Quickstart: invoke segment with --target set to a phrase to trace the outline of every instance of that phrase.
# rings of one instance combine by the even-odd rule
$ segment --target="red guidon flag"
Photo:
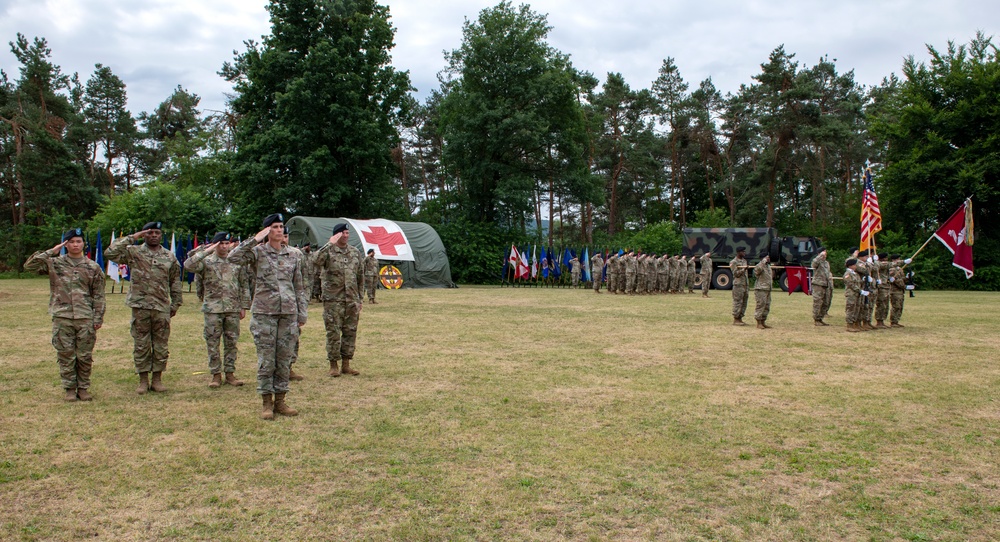
[[[971,200],[966,200],[958,210],[935,232],[934,236],[945,245],[948,250],[954,254],[953,265],[961,269],[965,272],[967,279],[973,277],[973,261],[972,250],[974,229],[973,224]]]
[[[361,220],[345,219],[359,235],[365,255],[369,249],[374,249],[376,260],[415,261],[412,249],[403,231],[397,223],[384,219]]]
[[[806,295],[811,295],[811,285],[808,271],[805,267],[797,266],[787,266],[786,271],[789,296],[800,287]]]

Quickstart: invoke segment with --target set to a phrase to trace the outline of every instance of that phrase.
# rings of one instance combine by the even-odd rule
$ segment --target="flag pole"
[[[934,239],[934,235],[932,234],[928,239],[909,259],[911,260],[915,259],[918,254]],[[904,264],[904,268],[909,264]]]

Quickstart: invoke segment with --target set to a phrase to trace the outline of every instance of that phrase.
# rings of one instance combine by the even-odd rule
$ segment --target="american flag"
[[[862,199],[861,220],[861,238],[859,246],[860,250],[872,249],[874,245],[872,241],[875,233],[881,231],[882,225],[880,210],[877,197],[872,181],[872,172],[870,168],[866,168],[864,175],[864,190]]]

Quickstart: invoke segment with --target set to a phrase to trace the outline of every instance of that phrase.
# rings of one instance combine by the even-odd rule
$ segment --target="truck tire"
[[[731,290],[733,282],[731,270],[727,269],[716,269],[712,276],[712,288],[718,290]]]
[[[695,275],[694,284],[694,289],[696,290],[700,290],[703,280],[701,273],[699,273]]]
[[[781,238],[776,237],[771,240],[768,253],[772,265],[782,265],[782,258],[781,260],[782,252],[782,247]]]

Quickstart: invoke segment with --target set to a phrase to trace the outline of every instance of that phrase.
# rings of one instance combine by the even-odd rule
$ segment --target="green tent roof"
[[[393,264],[399,269],[403,277],[403,287],[424,288],[456,287],[451,277],[450,266],[444,245],[437,233],[432,227],[424,223],[391,221],[400,227],[409,242],[416,261],[402,261],[380,260],[380,264]],[[294,216],[285,223],[289,231],[289,245],[300,247],[309,244],[317,248],[327,244],[334,226],[348,222],[342,218]],[[349,226],[351,233],[349,243],[362,251],[361,236],[353,227]]]

